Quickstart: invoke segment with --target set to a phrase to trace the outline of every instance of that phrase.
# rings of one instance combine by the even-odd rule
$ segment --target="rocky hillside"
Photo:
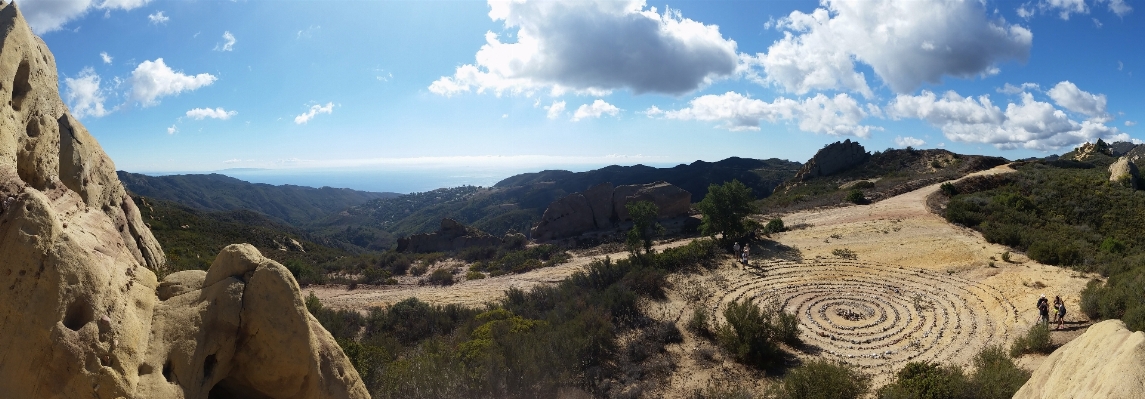
[[[0,108],[0,284],[0,391],[5,398],[215,398],[238,397],[281,398],[367,398],[368,394],[362,380],[330,334],[307,312],[297,283],[286,268],[245,244],[230,245],[218,254],[208,271],[195,270],[165,275],[168,270],[166,257],[115,173],[114,165],[85,127],[71,115],[61,99],[54,58],[44,42],[33,34],[14,2],[0,3],[0,97],[8,99]]]
[[[198,174],[153,176],[120,171],[116,174],[130,193],[140,196],[170,201],[203,211],[230,211],[243,209],[258,212],[297,226],[314,221],[352,206],[360,205],[371,200],[396,197],[401,194],[370,192],[328,187],[316,188],[291,185],[273,185],[248,182],[220,174]]]

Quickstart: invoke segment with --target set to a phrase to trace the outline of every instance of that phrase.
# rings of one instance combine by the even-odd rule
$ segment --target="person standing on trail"
[[[1063,300],[1059,296],[1055,296],[1054,305],[1057,327],[1056,325],[1056,329],[1061,330],[1064,323],[1064,317],[1066,313],[1065,305]]]
[[[1043,293],[1038,300],[1036,306],[1039,312],[1039,318],[1038,323],[1045,323],[1048,327],[1049,317],[1049,303],[1047,299]]]
[[[740,255],[741,251],[741,248],[739,243],[737,242],[735,242],[733,249],[733,254],[738,255],[736,256]]]
[[[747,266],[750,253],[750,246],[745,244],[742,255],[742,260],[745,265]]]

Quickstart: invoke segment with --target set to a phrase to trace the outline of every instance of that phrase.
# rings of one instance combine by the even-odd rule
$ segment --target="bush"
[[[789,371],[773,395],[776,399],[850,399],[859,398],[865,395],[869,387],[869,377],[846,365],[819,360],[811,360]]]
[[[703,234],[712,237],[721,235],[721,244],[741,239],[748,231],[750,226],[744,220],[748,215],[756,211],[752,203],[755,199],[750,188],[736,179],[722,185],[713,184],[709,186],[707,195],[695,206],[703,215],[701,230]]]
[[[702,307],[698,307],[694,309],[692,316],[687,322],[686,327],[688,330],[701,336],[710,336],[712,332],[709,327],[709,317],[706,309]]]
[[[454,282],[453,275],[452,271],[446,268],[438,268],[427,277],[427,282],[434,285],[445,286],[452,285]]]
[[[298,259],[289,259],[282,263],[291,273],[297,281],[299,285],[303,286],[313,284],[321,284],[326,282],[326,277],[324,273],[309,263]]]
[[[884,399],[930,399],[963,398],[968,397],[970,384],[960,367],[943,366],[933,363],[911,362],[897,373],[893,382],[881,388],[877,393],[877,397]]]
[[[1050,332],[1048,326],[1042,323],[1036,323],[1028,332],[1025,336],[1018,337],[1011,346],[1010,356],[1017,357],[1027,353],[1037,353],[1048,354],[1052,352],[1054,348],[1050,336]]]
[[[786,229],[782,220],[777,218],[771,220],[765,225],[764,230],[765,234],[769,234],[781,232],[785,231]]]
[[[853,189],[846,195],[845,200],[855,204],[864,204],[868,203],[867,199],[866,199],[864,194],[861,190],[857,189]]]
[[[755,305],[747,301],[741,302],[736,301],[729,304],[724,312],[726,322],[717,330],[716,337],[718,342],[722,348],[734,356],[739,362],[759,368],[766,368],[777,365],[781,358],[782,354],[775,342],[776,334],[772,319],[773,315],[763,311]]]
[[[478,271],[474,271],[472,270],[468,272],[467,271],[466,278],[468,280],[477,280],[485,278],[486,276],[485,274]]]
[[[985,399],[1010,399],[1029,379],[1032,373],[1018,367],[1006,353],[1001,346],[988,346],[978,353],[973,361],[976,370],[970,381],[971,390],[976,398]]]
[[[409,273],[414,276],[421,276],[426,273],[428,269],[428,265],[422,263],[417,265],[410,268]]]
[[[951,183],[947,182],[940,185],[940,191],[948,197],[952,197],[959,194],[959,190]]]

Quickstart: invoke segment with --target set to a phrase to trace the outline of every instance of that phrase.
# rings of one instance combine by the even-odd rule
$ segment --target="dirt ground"
[[[1008,248],[987,243],[978,232],[950,224],[926,208],[927,197],[938,190],[937,184],[872,204],[844,206],[779,215],[791,230],[771,236],[772,241],[752,247],[752,260],[746,267],[727,256],[718,269],[697,273],[672,275],[667,300],[641,304],[656,319],[675,321],[684,333],[685,342],[667,347],[675,363],[674,371],[648,393],[658,397],[689,397],[698,389],[738,387],[756,391],[768,384],[763,372],[746,368],[729,360],[707,340],[696,337],[684,327],[696,308],[718,317],[729,302],[747,300],[763,306],[781,306],[799,317],[804,347],[790,350],[800,359],[821,358],[848,363],[873,376],[873,385],[882,386],[905,362],[922,360],[969,366],[973,355],[988,344],[1009,345],[1018,334],[1024,334],[1037,320],[1035,305],[1038,295],[1062,296],[1069,310],[1066,330],[1051,333],[1055,342],[1063,343],[1081,334],[1089,323],[1080,319],[1079,294],[1091,276],[1058,267],[1042,265],[1014,252],[1004,261]],[[523,289],[556,282],[597,258],[626,256],[620,252],[605,255],[575,256],[570,263],[520,274],[463,282],[447,287],[419,286],[411,279],[398,286],[378,287],[310,286],[302,290],[315,293],[327,307],[350,309],[385,306],[409,297],[442,304],[480,305],[499,298],[511,287]],[[1026,356],[1018,361],[1023,367],[1036,368],[1043,356]],[[1013,170],[1003,166],[977,174],[1009,173]],[[659,244],[658,248],[686,244],[684,240]]]

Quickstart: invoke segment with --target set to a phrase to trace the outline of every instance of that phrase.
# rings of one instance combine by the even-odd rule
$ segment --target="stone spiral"
[[[746,300],[764,307],[777,305],[800,318],[800,335],[808,352],[871,371],[894,371],[911,361],[964,364],[986,345],[1006,343],[1018,321],[1016,309],[997,289],[942,272],[849,260],[811,260],[806,262],[778,261],[761,263],[758,269],[708,301],[705,305],[719,318],[729,302]]]

